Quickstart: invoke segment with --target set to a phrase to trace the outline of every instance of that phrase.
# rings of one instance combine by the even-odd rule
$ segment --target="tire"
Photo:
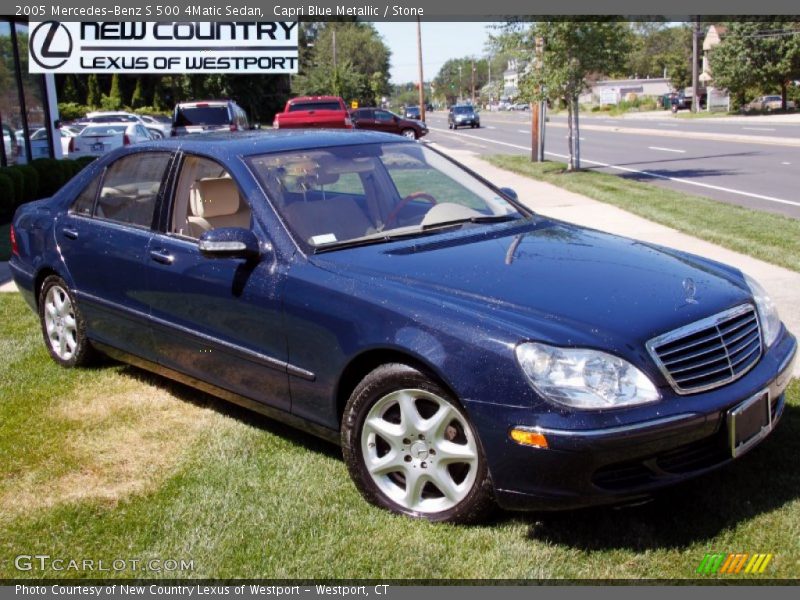
[[[462,407],[445,389],[419,370],[405,364],[395,363],[381,366],[367,375],[354,390],[345,408],[342,423],[342,443],[344,459],[354,483],[367,501],[396,513],[434,522],[467,523],[481,520],[495,506],[486,458],[477,435]]]
[[[44,280],[39,295],[38,305],[41,328],[45,344],[52,359],[61,366],[69,368],[89,364],[96,355],[86,335],[85,321],[75,301],[74,296],[63,279],[55,275],[50,275]]]
[[[408,128],[401,131],[401,135],[406,138],[414,140],[418,139],[417,138],[416,132],[412,128]]]

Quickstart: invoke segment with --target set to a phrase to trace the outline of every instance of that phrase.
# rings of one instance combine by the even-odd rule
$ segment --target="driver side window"
[[[237,185],[225,168],[214,161],[206,158],[190,155],[185,155],[176,189],[171,222],[171,233],[195,239],[200,237],[205,231],[222,227],[232,227],[251,228],[251,209],[240,193]]]

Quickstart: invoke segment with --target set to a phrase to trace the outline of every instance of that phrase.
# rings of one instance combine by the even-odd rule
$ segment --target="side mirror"
[[[259,241],[253,232],[248,229],[231,227],[214,229],[204,232],[200,237],[197,244],[200,251],[207,257],[246,258],[257,258],[260,254]]]
[[[517,199],[518,201],[518,196],[516,192],[512,188],[504,187],[503,187],[499,189],[502,193],[516,201]]]

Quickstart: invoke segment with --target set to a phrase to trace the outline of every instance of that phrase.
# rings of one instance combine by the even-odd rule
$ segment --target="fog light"
[[[530,446],[544,449],[548,448],[548,443],[546,437],[542,433],[525,429],[516,428],[512,428],[509,434],[512,440],[521,445]]]

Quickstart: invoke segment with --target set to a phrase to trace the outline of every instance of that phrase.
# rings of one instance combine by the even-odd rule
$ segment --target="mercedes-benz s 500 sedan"
[[[356,486],[369,501],[396,512],[437,521],[471,521],[495,504],[512,509],[558,509],[642,500],[659,488],[725,465],[763,440],[781,419],[797,346],[762,287],[736,269],[697,256],[556,221],[532,213],[510,190],[498,188],[425,145],[384,133],[294,131],[178,138],[120,148],[90,165],[51,198],[23,205],[13,218],[11,270],[24,298],[40,316],[44,341],[55,362],[71,367],[85,364],[98,351],[193,385],[338,443]]]

